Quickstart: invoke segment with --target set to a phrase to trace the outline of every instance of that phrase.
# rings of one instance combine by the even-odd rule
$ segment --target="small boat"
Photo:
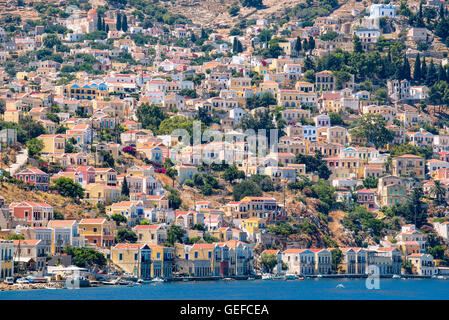
[[[262,280],[273,280],[273,278],[271,274],[263,274],[262,276]]]
[[[58,289],[54,287],[47,287],[49,286],[45,287],[45,289],[54,290]]]
[[[306,278],[302,277],[299,277],[298,280],[304,280]]]
[[[120,280],[120,278],[118,278],[108,281],[102,281],[102,284],[105,285],[118,285]]]
[[[253,277],[248,277],[247,280],[255,280],[255,278]]]
[[[294,280],[296,279],[296,275],[292,274],[286,274],[284,278],[286,280]]]
[[[160,283],[165,282],[165,280],[159,277],[156,277],[152,279],[151,282],[154,283]]]
[[[345,288],[343,284],[342,285],[341,283],[337,285],[336,288]]]
[[[318,273],[317,278],[322,278],[323,277],[320,273],[319,275]]]
[[[184,277],[183,282],[188,282],[191,280],[187,278],[185,278]]]
[[[224,281],[232,281],[236,279],[230,278],[223,278]]]
[[[392,279],[401,279],[401,276],[400,275],[396,275],[396,274],[392,276]]]

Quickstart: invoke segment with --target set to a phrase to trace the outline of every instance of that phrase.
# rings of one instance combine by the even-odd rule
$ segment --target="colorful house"
[[[82,219],[79,223],[79,234],[85,238],[89,243],[94,245],[98,247],[109,247],[113,245],[114,240],[114,236],[112,228],[112,224],[108,222],[105,218],[95,218],[91,219]]]

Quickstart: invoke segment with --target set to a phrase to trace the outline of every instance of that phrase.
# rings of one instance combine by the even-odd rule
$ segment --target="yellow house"
[[[250,218],[242,221],[241,224],[242,228],[247,231],[250,235],[254,235],[254,234],[262,229],[265,229],[266,223],[265,219],[257,218]]]
[[[95,182],[100,184],[104,184],[110,186],[116,186],[117,184],[117,173],[114,169],[110,168],[94,168],[95,170]]]
[[[173,248],[167,247],[162,246],[154,244],[147,244],[151,249],[151,277],[155,277],[170,278],[172,277],[173,255]]]
[[[91,184],[87,184],[85,188],[84,200],[91,202],[107,202],[112,201],[120,197],[121,193],[121,188],[113,186],[108,186],[103,184],[95,183]]]
[[[161,244],[167,242],[167,230],[161,225],[138,225],[133,228],[134,232],[136,232],[138,239],[137,241],[140,243],[155,244]]]
[[[185,263],[185,268],[183,273],[187,273],[191,276],[198,277],[204,277],[218,275],[220,274],[220,266],[218,260],[214,256],[219,256],[220,248],[218,243],[197,243],[190,245],[176,244],[175,248],[176,256]]]
[[[23,120],[24,112],[20,110],[5,110],[4,114],[3,115],[3,120],[7,122],[19,123],[22,118]]]
[[[393,158],[392,162],[393,174],[395,176],[400,176],[407,175],[414,176],[418,178],[425,178],[425,162],[423,157],[418,156],[411,154],[406,154]]]
[[[126,63],[116,62],[112,62],[111,67],[113,71],[117,71],[120,72],[126,69],[128,64]]]
[[[92,219],[82,219],[79,223],[79,232],[80,236],[84,237],[89,243],[99,247],[109,247],[113,245],[114,239],[114,234],[112,228],[114,224],[113,222],[109,222],[104,218],[94,218]]]
[[[14,241],[10,240],[6,240],[0,239],[0,280],[4,280],[6,277],[10,277],[13,276],[14,270]]]
[[[280,89],[277,97],[278,99],[278,104],[287,108],[292,107],[300,107],[301,105],[300,96],[300,92],[296,90],[292,89]]]
[[[65,152],[65,138],[63,135],[59,134],[45,134],[38,137],[36,137],[40,140],[44,142],[44,147],[42,151],[42,153],[53,153],[60,154]]]
[[[146,244],[120,243],[111,249],[111,258],[112,262],[126,272],[142,279],[147,279],[151,278],[151,266],[152,262],[151,259],[152,251],[150,247]]]

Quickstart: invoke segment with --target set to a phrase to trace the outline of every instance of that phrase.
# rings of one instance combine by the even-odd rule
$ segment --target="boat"
[[[255,280],[255,278],[253,277],[248,277],[247,280]]]
[[[318,273],[317,278],[322,278],[324,276],[320,274],[319,275]]]
[[[273,278],[271,274],[263,274],[262,276],[262,280],[273,280]]]
[[[102,281],[102,284],[105,285],[118,285],[120,280],[120,278],[118,278],[108,281]]]
[[[294,280],[296,279],[296,275],[292,274],[286,274],[284,277],[285,280]]]
[[[392,279],[401,279],[401,276],[399,275],[394,275],[393,274]]]
[[[223,278],[224,281],[232,281],[235,279],[231,278]]]
[[[299,277],[298,280],[304,280],[306,278],[302,277]]]
[[[342,285],[341,283],[337,285],[336,288],[345,288],[343,284]]]
[[[187,278],[185,278],[181,281],[185,282],[189,282],[191,280]]]
[[[160,283],[165,282],[165,280],[159,277],[156,277],[152,279],[151,282],[154,283]]]

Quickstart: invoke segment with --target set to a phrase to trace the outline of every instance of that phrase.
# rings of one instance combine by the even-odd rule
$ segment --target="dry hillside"
[[[78,219],[84,217],[90,217],[90,207],[87,205],[82,205],[74,203],[72,199],[59,195],[36,191],[25,191],[17,187],[16,185],[8,183],[3,183],[3,185],[0,184],[0,195],[5,198],[5,203],[8,204],[12,202],[25,201],[44,202],[50,204],[57,210],[63,213],[66,218],[74,218]]]

